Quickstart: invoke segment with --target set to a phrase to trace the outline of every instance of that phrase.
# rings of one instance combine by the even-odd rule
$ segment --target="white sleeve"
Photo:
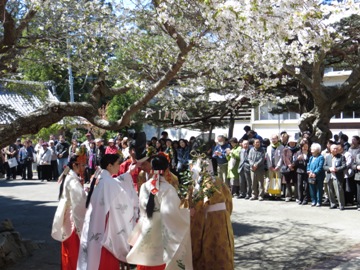
[[[86,194],[81,184],[78,180],[78,179],[73,178],[71,181],[69,186],[70,188],[69,192],[70,196],[72,212],[72,216],[74,221],[77,234],[81,237],[81,233],[84,221],[86,210]]]

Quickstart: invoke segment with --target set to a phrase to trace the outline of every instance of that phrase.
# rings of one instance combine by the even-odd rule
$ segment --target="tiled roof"
[[[31,113],[38,108],[44,105],[44,102],[37,97],[33,95],[29,95],[25,96],[19,94],[5,89],[0,85],[0,124],[4,125],[9,123],[15,120],[18,116],[22,116],[27,115]],[[55,102],[59,100],[50,92],[52,91],[47,90],[47,97],[46,101]]]

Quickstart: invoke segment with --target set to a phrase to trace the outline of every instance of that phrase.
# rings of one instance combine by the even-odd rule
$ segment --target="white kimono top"
[[[146,208],[151,188],[151,182],[147,181],[141,187],[139,198],[140,218],[138,223],[132,233],[129,239],[129,243],[133,246],[127,257],[127,263],[148,266],[154,266],[166,264],[166,269],[174,270],[179,269],[184,269],[189,270],[193,269],[192,264],[192,257],[190,233],[190,214],[188,209],[179,209],[180,200],[174,187],[170,185],[161,175],[160,179],[159,190],[155,197],[155,207],[153,215],[151,219],[147,218]]]
[[[63,192],[61,197],[54,217],[51,236],[56,240],[63,242],[69,238],[74,229],[80,238],[85,216],[86,210],[85,203],[86,205],[86,194],[80,181],[80,177],[72,170],[70,170],[69,173],[63,181],[65,181],[63,187]]]
[[[125,173],[117,177],[116,180],[118,180],[121,187],[125,190],[129,197],[133,205],[133,210],[132,229],[134,228],[139,217],[139,198],[136,191],[134,187],[133,180],[131,174],[128,172]]]
[[[133,205],[126,191],[120,186],[118,181],[113,178],[107,170],[102,170],[99,176],[99,184],[95,187],[86,213],[85,220],[81,237],[80,242],[79,258],[78,260],[77,269],[84,270],[98,270],[100,262],[101,250],[103,246],[120,261],[126,262],[126,257],[130,249],[130,245],[126,242],[132,230],[133,214]]]

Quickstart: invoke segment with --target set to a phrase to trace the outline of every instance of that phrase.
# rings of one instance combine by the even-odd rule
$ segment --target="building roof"
[[[6,89],[0,85],[0,124],[5,125],[3,124],[8,124],[14,121],[17,117],[27,115],[31,113],[37,109],[45,104],[45,102],[58,102],[58,99],[53,95],[51,91],[47,90],[47,96],[44,100],[37,97],[32,94],[22,95]]]
[[[330,71],[325,72],[324,77],[333,77],[346,76],[350,76],[352,72],[351,70],[347,70],[337,71],[330,70]]]

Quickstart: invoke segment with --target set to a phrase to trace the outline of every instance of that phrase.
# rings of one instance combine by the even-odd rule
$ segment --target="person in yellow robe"
[[[193,256],[193,263],[194,269],[211,270],[234,270],[234,236],[230,216],[232,212],[232,197],[229,188],[219,178],[215,178],[207,174],[200,173],[196,175],[203,178],[206,184],[202,184],[200,188],[197,192],[203,192],[205,195],[202,200],[198,200],[192,207],[194,213],[191,218],[191,237]],[[210,194],[205,191],[210,189],[214,190]],[[194,165],[199,167],[199,165]]]

